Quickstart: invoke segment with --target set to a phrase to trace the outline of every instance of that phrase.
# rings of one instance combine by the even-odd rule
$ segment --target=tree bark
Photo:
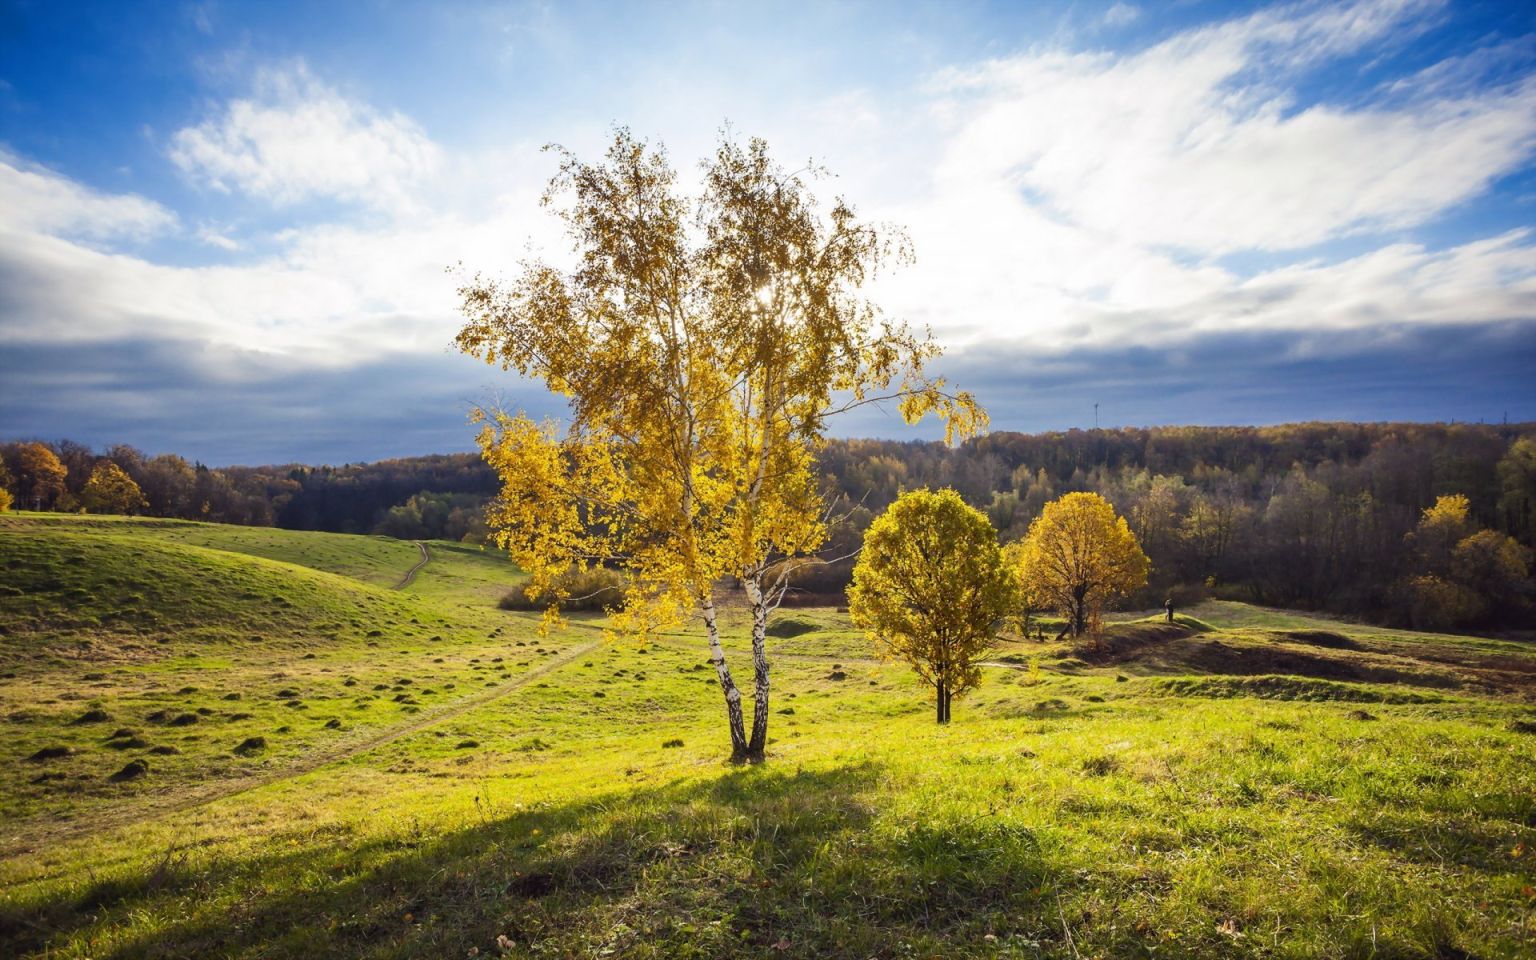
[[[949,723],[951,694],[946,680],[941,679],[936,682],[936,721],[940,724]]]
[[[711,656],[725,700],[732,747],[732,760],[738,762],[747,759],[748,747],[745,735],[740,693],[727,666],[720,641],[716,611],[712,597],[701,602],[701,609],[705,621]]]
[[[770,665],[766,656],[765,644],[768,609],[767,599],[763,593],[760,573],[746,579],[744,584],[752,615],[751,639],[754,669],[754,717],[750,740],[747,747],[747,760],[754,762],[761,761],[765,755],[770,701]]]
[[[1071,617],[1072,635],[1076,637],[1081,637],[1086,628],[1086,596],[1088,589],[1086,585],[1078,585],[1073,588],[1072,593]]]

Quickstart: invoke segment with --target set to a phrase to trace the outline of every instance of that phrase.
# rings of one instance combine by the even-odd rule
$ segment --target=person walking
[[[1175,607],[1173,599],[1169,596],[1165,601],[1164,607],[1166,612],[1166,622],[1170,623],[1174,623],[1174,611]]]

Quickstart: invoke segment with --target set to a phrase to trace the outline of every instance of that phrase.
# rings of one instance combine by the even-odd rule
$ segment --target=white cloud
[[[240,243],[229,236],[226,232],[210,224],[204,224],[199,227],[196,235],[198,240],[206,245],[215,247],[230,252],[240,249]]]
[[[1393,244],[1336,264],[1313,263],[1270,271],[1242,283],[1219,303],[1207,304],[1197,329],[1224,330],[1269,327],[1318,330],[1359,329],[1378,325],[1483,323],[1536,318],[1536,253],[1530,230],[1518,230],[1434,252],[1418,244]]]
[[[1524,168],[1536,147],[1536,78],[1494,88],[1440,82],[1447,70],[1363,106],[1319,105],[1297,110],[1292,91],[1325,53],[1370,52],[1399,33],[1417,30],[1422,10],[1386,4],[1294,8],[1181,34],[1136,55],[1042,49],[934,77],[926,131],[896,123],[882,165],[910,185],[904,199],[871,212],[909,226],[919,255],[916,268],[881,282],[879,296],[891,312],[931,326],[957,349],[1009,343],[1044,352],[1083,347],[1170,343],[1226,329],[1306,330],[1535,318],[1536,242],[1519,232],[1440,251],[1403,241],[1399,230],[1425,224],[1486,190],[1494,177]],[[1225,266],[1224,255],[1239,251],[1304,251],[1327,240],[1382,235],[1382,248],[1341,262],[1324,260],[1253,274]]]
[[[137,195],[109,195],[92,190],[50,170],[30,165],[0,150],[0,230],[74,237],[100,241],[116,238],[141,239],[170,230],[178,224],[176,216],[161,205]]]
[[[1492,90],[1437,81],[1390,92],[1369,107],[1294,107],[1290,86],[1325,52],[1360,50],[1414,24],[1415,9],[1366,4],[1285,10],[1182,34],[1135,55],[1040,50],[941,75],[917,103],[865,88],[756,105],[756,115],[736,117],[742,134],[765,134],[787,164],[812,156],[842,175],[822,190],[847,194],[872,218],[908,225],[918,251],[918,266],[882,279],[874,294],[891,314],[931,325],[957,351],[1005,344],[1043,353],[1081,347],[1175,344],[1206,333],[1234,330],[1349,330],[1391,325],[1473,323],[1536,317],[1536,241],[1521,230],[1439,251],[1391,236],[1377,249],[1340,261],[1318,260],[1244,276],[1218,256],[1234,250],[1295,250],[1327,239],[1425,222],[1486,188],[1489,179],[1529,161],[1536,129],[1531,81]],[[559,224],[536,201],[554,159],[520,145],[494,153],[449,153],[432,144],[413,121],[345,98],[301,69],[260,74],[256,95],[175,136],[175,161],[193,177],[282,203],[329,195],[375,207],[416,206],[413,217],[301,226],[265,238],[203,220],[196,238],[237,255],[217,266],[170,266],[69,241],[167,228],[175,218],[147,199],[99,195],[59,176],[0,165],[0,218],[0,338],[86,341],[157,334],[210,343],[206,364],[218,364],[218,349],[261,351],[295,366],[352,366],[386,355],[441,353],[458,327],[450,265],[509,271],[528,248],[560,256]],[[696,176],[701,120],[734,94],[728,86],[664,105],[636,131],[668,141],[685,182]],[[550,124],[591,156],[601,141],[601,126],[552,117]]]
[[[1109,27],[1119,27],[1128,25],[1140,18],[1142,11],[1137,5],[1117,2],[1106,11],[1102,18],[1102,22]]]
[[[1200,255],[1300,249],[1346,235],[1415,226],[1484,191],[1492,180],[1529,158],[1536,145],[1536,79],[1463,97],[1416,97],[1393,108],[1353,108],[1321,104],[1298,110],[1282,81],[1330,56],[1353,52],[1403,26],[1415,4],[1370,3],[1259,14],[1240,21],[1182,34],[1136,55],[1042,51],[943,76],[962,124],[937,175],[949,183],[1007,180],[1071,223],[1145,247],[1169,246]]]
[[[405,208],[424,179],[438,169],[442,152],[414,120],[398,113],[383,113],[324,84],[301,64],[283,69],[263,69],[256,74],[252,97],[230,101],[218,115],[196,126],[180,129],[172,138],[170,158],[189,177],[220,190],[237,190],[282,206],[317,197],[334,198],[380,208]]]
[[[32,229],[28,222],[0,232],[0,340],[17,343],[83,343],[150,337],[175,338],[207,344],[210,349],[199,359],[213,376],[237,369],[222,366],[234,350],[279,357],[296,368],[356,366],[390,355],[444,352],[459,326],[453,278],[444,268],[461,259],[471,268],[511,268],[524,253],[531,234],[555,246],[554,219],[538,208],[539,188],[552,162],[534,168],[536,153],[513,151],[468,162],[476,170],[529,166],[527,178],[493,187],[482,179],[475,191],[467,174],[449,178],[455,186],[447,208],[384,227],[325,224],[291,230],[272,237],[279,251],[208,266],[180,266],[96,248]],[[236,254],[245,248],[221,225],[204,221],[194,233],[198,241]],[[125,198],[91,195],[102,208],[130,207]],[[88,195],[88,191],[58,177],[61,193]],[[0,161],[0,185],[15,176],[15,169]]]

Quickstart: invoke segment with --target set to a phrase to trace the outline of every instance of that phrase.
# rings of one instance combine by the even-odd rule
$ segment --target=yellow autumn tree
[[[972,399],[924,371],[940,350],[931,340],[887,319],[859,291],[882,266],[907,257],[902,238],[861,221],[841,199],[824,212],[809,191],[810,173],[788,173],[772,161],[765,142],[723,140],[704,168],[702,196],[682,196],[666,154],[620,129],[601,163],[587,163],[560,149],[561,164],[544,197],[564,220],[576,257],[569,269],[533,261],[509,284],[476,275],[459,289],[467,322],[455,341],[464,352],[543,383],[568,400],[569,415],[563,426],[500,410],[481,410],[479,446],[502,481],[502,494],[488,516],[497,543],[531,574],[531,593],[560,600],[557,577],[572,566],[617,565],[630,573],[624,608],[609,619],[614,633],[641,634],[699,616],[726,705],[733,759],[760,760],[766,744],[769,707],[768,615],[784,595],[787,558],[815,551],[826,535],[813,458],[829,418],[852,407],[890,398],[909,422],[937,413],[951,438],[982,429],[986,417]],[[754,713],[750,735],[745,731],[740,693],[720,647],[716,585],[727,576],[743,583],[752,621]]]
[[[0,485],[0,513],[9,512],[14,501],[12,495],[8,489]]]
[[[50,509],[67,493],[65,483],[67,476],[67,469],[52,449],[39,442],[30,442],[21,445],[17,453],[19,493],[24,504],[35,509]]]
[[[1528,621],[1530,607],[1536,588],[1529,575],[1532,551],[1508,535],[1484,528],[1468,536],[1458,543],[1452,554],[1452,576],[1456,581],[1479,597],[1495,621],[1502,619],[1509,622]]]
[[[1423,629],[1443,629],[1521,621],[1528,615],[1536,588],[1529,575],[1530,550],[1509,535],[1478,527],[1471,518],[1470,501],[1464,494],[1440,495],[1433,506],[1423,510],[1417,526],[1404,538],[1412,554],[1413,567],[1397,588],[1409,623]]]
[[[948,723],[952,699],[979,684],[978,662],[991,647],[996,624],[1014,611],[1016,583],[1004,563],[993,526],[985,515],[967,505],[954,490],[919,491],[903,494],[867,529],[848,595],[852,623],[866,630],[883,656],[904,661],[935,691],[937,722]]]
[[[1011,616],[1024,639],[1028,639],[1032,628],[1039,630],[1038,624],[1033,624],[1032,619],[1036,613],[1049,608],[1048,599],[1038,594],[1038,585],[1023,576],[1023,561],[1025,550],[1025,542],[1020,540],[1009,543],[1002,547],[1002,559],[1004,566],[1014,576],[1013,606]]]
[[[1417,528],[1408,535],[1408,544],[1415,554],[1419,567],[1431,575],[1444,577],[1449,571],[1455,546],[1476,529],[1470,518],[1470,501],[1464,494],[1440,495],[1434,505],[1423,510]]]
[[[82,502],[88,512],[102,514],[132,514],[147,507],[147,502],[141,490],[134,480],[113,461],[104,460],[95,467],[82,491]]]
[[[1124,518],[1117,516],[1112,505],[1098,494],[1079,492],[1067,494],[1046,504],[1042,513],[1031,525],[1019,557],[1020,575],[1026,590],[1062,613],[1067,619],[1067,629],[1075,636],[1081,636],[1110,602],[1146,585],[1150,564]]]

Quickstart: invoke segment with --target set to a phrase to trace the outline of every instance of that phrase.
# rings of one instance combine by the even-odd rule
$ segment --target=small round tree
[[[1072,636],[1081,636],[1107,603],[1146,585],[1150,564],[1123,517],[1116,516],[1113,506],[1098,494],[1079,492],[1065,495],[1045,505],[1042,514],[1031,525],[1019,558],[1023,589],[1066,615]]]
[[[1013,611],[1016,583],[1004,564],[994,529],[985,515],[965,504],[953,489],[934,492],[924,490],[905,493],[868,528],[848,593],[851,620],[867,631],[883,655],[909,663],[921,679],[935,689],[937,722],[949,722],[951,700],[979,684],[978,660],[991,648],[995,624]]]

